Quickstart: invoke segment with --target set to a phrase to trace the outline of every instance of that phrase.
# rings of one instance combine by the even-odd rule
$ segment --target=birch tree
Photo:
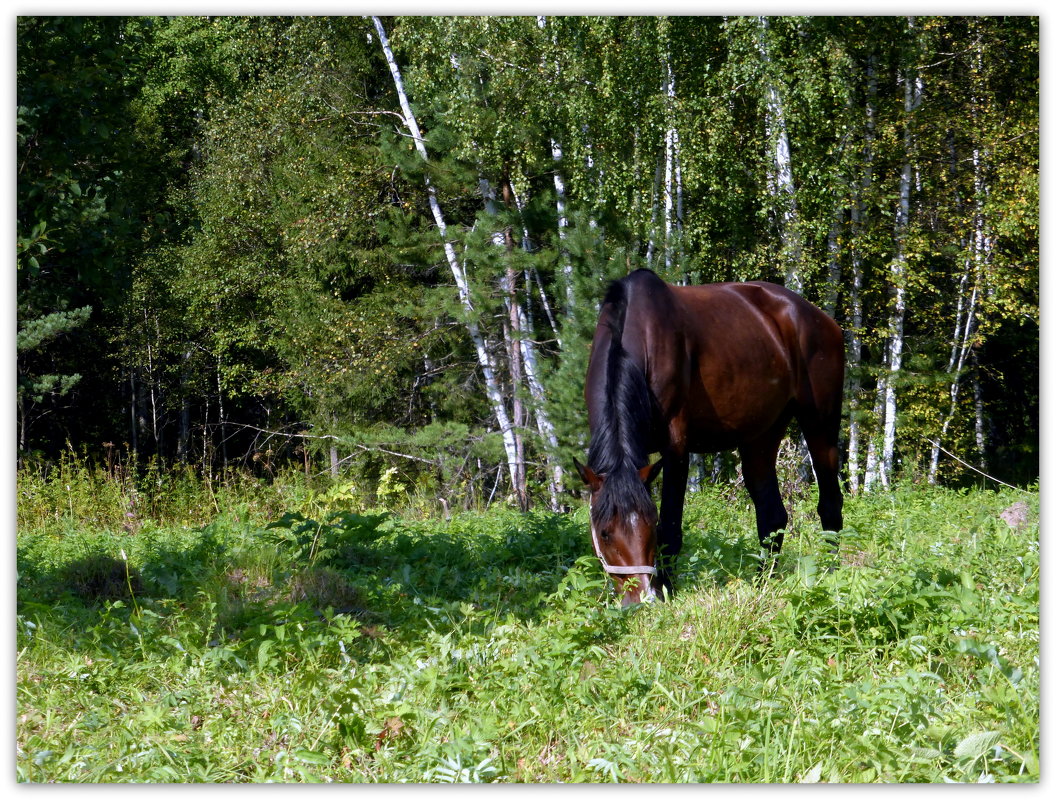
[[[849,289],[850,322],[849,333],[848,405],[849,409],[847,470],[849,484],[853,493],[859,492],[861,425],[859,413],[862,359],[863,293],[864,284],[862,243],[867,223],[865,205],[865,199],[872,185],[873,153],[875,134],[876,72],[874,55],[870,54],[867,58],[864,72],[866,80],[860,167],[860,174],[852,178],[854,188],[850,208],[852,241],[850,245],[851,281]]]
[[[664,141],[664,221],[665,247],[665,268],[670,272],[677,255],[682,233],[683,211],[683,203],[681,157],[681,149],[676,120],[676,99],[675,78],[671,65],[670,46],[667,42],[663,54],[664,80],[662,90],[665,101],[666,127]]]
[[[798,212],[792,169],[792,161],[783,98],[774,75],[774,66],[770,55],[769,38],[770,24],[767,17],[758,17],[758,46],[762,72],[765,81],[766,107],[765,115],[767,138],[771,161],[771,169],[769,174],[770,190],[779,220],[782,259],[784,263],[785,286],[798,293],[803,293],[803,281],[799,269],[802,259],[802,245],[800,239]]]
[[[464,317],[464,324],[474,346],[485,383],[485,390],[503,440],[511,482],[515,486],[519,471],[517,446],[512,425],[500,388],[492,355],[492,347],[479,327],[467,277],[448,235],[446,222],[442,212],[436,190],[427,175],[424,180],[431,213],[440,235],[447,263],[456,285]],[[396,89],[403,115],[402,119],[423,162],[429,162],[428,151],[409,101],[402,76],[380,18],[371,16]]]
[[[569,224],[567,208],[567,193],[563,169],[564,151],[554,131],[549,138],[550,151],[554,162],[553,177],[558,236],[560,247],[560,271],[563,278],[566,314],[574,314],[575,301],[572,272],[573,268],[567,249],[567,231]],[[550,56],[550,63],[546,62],[544,56],[544,68],[551,70],[559,77],[561,72],[561,65],[555,55],[558,51],[556,30],[547,32],[548,19],[544,14],[536,17],[538,28],[546,33],[554,55]]]
[[[914,186],[915,150],[914,116],[922,101],[923,83],[916,65],[917,51],[914,46],[916,21],[910,16],[906,23],[910,45],[903,57],[903,66],[899,76],[903,94],[903,132],[902,141],[904,156],[900,173],[898,199],[894,217],[893,239],[895,251],[894,258],[889,262],[890,313],[885,354],[885,369],[877,391],[877,407],[883,422],[881,451],[878,463],[874,447],[871,454],[875,468],[867,472],[866,489],[870,489],[877,479],[886,488],[893,477],[898,405],[897,383],[902,366],[906,314],[907,268],[912,194]]]
[[[981,87],[984,72],[982,34],[978,32],[969,57],[969,115],[971,143],[971,212],[969,216],[970,231],[964,250],[963,268],[954,293],[956,300],[947,367],[949,404],[940,429],[932,443],[927,476],[929,484],[937,483],[940,453],[956,413],[967,358],[974,340],[981,291],[985,291],[984,276],[992,245],[986,218],[986,199],[989,192],[985,175],[984,153],[981,144],[980,108],[982,104]],[[975,435],[980,465],[985,468],[985,445],[980,408],[977,376],[973,376]],[[960,161],[954,152],[954,164]]]

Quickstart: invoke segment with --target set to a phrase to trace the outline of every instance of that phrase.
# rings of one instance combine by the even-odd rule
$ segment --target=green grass
[[[20,781],[653,782],[1036,782],[1039,778],[1039,613],[1038,494],[909,488],[849,500],[837,570],[816,527],[809,491],[790,502],[793,525],[772,577],[757,582],[758,550],[744,493],[711,487],[689,498],[679,592],[670,602],[620,610],[591,554],[583,509],[568,515],[498,509],[437,520],[342,508],[338,494],[286,496],[284,508],[262,490],[231,492],[197,514],[139,515],[134,526],[80,509],[71,483],[66,506],[39,499],[63,492],[40,475],[20,477],[17,648],[17,774]],[[1030,521],[1014,529],[999,514],[1025,500]]]

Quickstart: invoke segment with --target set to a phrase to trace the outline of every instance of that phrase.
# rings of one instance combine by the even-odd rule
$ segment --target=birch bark
[[[886,488],[893,477],[895,440],[897,431],[897,378],[901,370],[905,326],[907,251],[914,172],[913,157],[915,146],[913,123],[914,114],[921,103],[923,83],[913,64],[908,64],[903,72],[902,79],[904,87],[904,111],[903,144],[906,152],[900,178],[899,204],[896,210],[894,235],[897,252],[890,266],[893,300],[889,326],[887,377],[884,389],[883,411],[884,417],[881,481]],[[907,21],[912,36],[915,26],[915,21],[912,17]]]
[[[798,268],[801,260],[802,246],[800,240],[798,214],[793,177],[791,155],[783,99],[774,81],[768,77],[767,91],[766,130],[771,149],[772,171],[770,177],[770,188],[779,214],[786,287],[798,293],[803,292],[803,280]],[[771,61],[767,40],[769,29],[769,19],[762,15],[759,19],[758,46],[764,74],[770,73]]]
[[[948,364],[950,405],[942,424],[939,436],[932,446],[928,475],[929,483],[935,484],[937,479],[940,445],[944,442],[955,414],[964,366],[974,331],[976,307],[983,278],[983,271],[990,252],[990,241],[987,235],[984,211],[987,190],[980,151],[977,146],[972,152],[974,201],[973,226],[969,255],[959,282],[954,331],[951,340],[951,350]],[[978,381],[976,377],[975,384],[977,407],[975,426],[977,445],[982,461],[981,466],[985,468],[985,441],[983,435],[984,429],[979,411]],[[971,292],[966,301],[966,289],[970,276],[973,280]]]
[[[426,175],[424,179],[431,213],[440,234],[446,259],[455,282],[463,311],[467,330],[473,343],[484,378],[486,393],[502,437],[511,483],[515,479],[517,472],[517,451],[513,428],[499,385],[489,343],[479,326],[469,287],[467,276],[448,236],[446,223],[439,203],[435,187]],[[393,79],[403,114],[403,121],[408,130],[423,161],[428,161],[428,153],[415,116],[409,102],[401,74],[380,18],[373,15],[372,20]]]
[[[683,223],[683,207],[680,144],[676,122],[675,107],[676,93],[674,76],[670,61],[670,52],[664,52],[666,73],[663,89],[666,107],[665,153],[664,164],[664,218],[665,240],[665,266],[669,271],[677,258]]]
[[[557,139],[550,137],[551,155],[555,166],[553,175],[559,244],[560,245],[561,271],[565,291],[566,315],[573,315],[575,308],[572,264],[567,247],[567,230],[569,226],[567,211],[566,186],[561,167],[564,156],[562,147]],[[548,23],[546,15],[536,15],[537,24],[540,29],[545,29]],[[556,34],[551,33],[551,40],[556,49]],[[561,71],[559,63],[554,65],[555,71],[559,75]]]
[[[875,135],[875,102],[877,86],[875,64],[875,57],[869,56],[866,66],[866,84],[865,125],[863,135],[863,164],[856,197],[851,206],[851,229],[852,233],[850,303],[851,328],[849,339],[849,392],[848,479],[852,494],[860,491],[860,449],[861,427],[859,417],[861,379],[860,374],[862,351],[862,341],[863,307],[862,302],[863,276],[862,253],[858,244],[862,239],[866,222],[864,218],[865,197],[871,187],[873,164],[873,143]]]
[[[546,398],[537,361],[534,338],[534,323],[529,300],[522,308],[517,304],[517,312],[524,319],[520,329],[525,332],[522,341],[524,369],[526,379],[533,402],[533,410],[538,430],[546,448],[550,472],[548,487],[553,511],[560,511],[560,497],[564,490],[563,479],[563,472],[558,455],[558,442],[555,429],[546,410]],[[532,271],[526,268],[524,275],[526,299],[531,297]],[[523,215],[523,206],[519,195],[510,183],[509,188],[519,214]],[[522,250],[530,250],[527,230],[523,226]],[[548,314],[545,293],[540,282],[540,296]]]

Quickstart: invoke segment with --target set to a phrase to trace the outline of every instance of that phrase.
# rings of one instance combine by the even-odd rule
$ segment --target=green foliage
[[[64,397],[82,377],[79,373],[65,375],[47,374],[33,374],[33,353],[50,341],[55,340],[83,325],[91,313],[92,307],[86,306],[69,312],[64,311],[54,312],[35,319],[21,320],[16,338],[16,349],[18,356],[18,407],[23,411],[20,421],[24,427],[29,424],[25,414],[28,405],[43,403],[45,396]]]
[[[590,550],[585,507],[571,514],[501,510],[418,520],[386,510],[355,512],[336,498],[297,512],[290,475],[286,506],[263,506],[250,485],[216,494],[216,512],[182,524],[179,482],[132,533],[75,504],[63,530],[21,508],[18,535],[16,768],[19,781],[664,782],[1037,782],[1040,773],[1038,493],[903,489],[850,502],[836,569],[813,525],[813,492],[795,497],[785,550],[772,576],[757,580],[750,505],[739,493],[713,489],[690,495],[678,593],[669,602],[622,609]],[[62,478],[72,496],[102,495],[108,480],[127,500],[132,491],[70,462]],[[40,477],[20,475],[20,495],[40,486]],[[1003,516],[1011,504],[1023,502],[1025,517]]]
[[[899,394],[896,444],[903,471],[920,479],[929,468],[930,439],[1001,478],[1028,482],[1036,476],[1039,193],[1038,22],[1032,17],[394,17],[385,21],[430,156],[424,161],[409,138],[372,22],[364,17],[21,17],[18,24],[18,269],[20,444],[56,459],[68,439],[99,452],[105,442],[210,471],[239,460],[268,472],[287,460],[325,471],[333,442],[384,429],[387,445],[409,458],[384,463],[360,441],[336,456],[352,477],[397,467],[422,498],[438,484],[451,503],[479,504],[479,485],[509,458],[495,443],[496,416],[468,325],[480,333],[502,402],[527,409],[519,427],[536,496],[585,441],[581,384],[596,303],[607,281],[646,264],[673,281],[784,280],[791,272],[862,346],[850,365],[848,393],[863,442],[878,436],[882,421],[872,413],[878,386],[887,377],[894,265],[905,266],[904,366],[891,379]],[[775,188],[776,103],[788,137],[794,192]],[[515,355],[533,346],[539,387],[514,375]],[[445,243],[467,271],[470,309],[452,283]],[[467,447],[438,456],[431,440],[437,431],[464,433]],[[913,172],[909,220],[895,226],[903,168]],[[949,359],[970,303],[972,325],[960,370]],[[922,104],[907,114],[903,91],[910,71],[924,81]],[[965,481],[962,465],[942,456],[938,478]],[[472,480],[462,480],[455,458],[481,460]],[[449,241],[440,242],[429,194],[441,207]],[[510,330],[512,303],[524,312],[523,331]]]

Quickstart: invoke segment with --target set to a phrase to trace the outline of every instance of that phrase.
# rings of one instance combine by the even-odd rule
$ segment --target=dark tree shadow
[[[67,618],[72,636],[111,602],[135,600],[142,607],[210,603],[216,619],[214,640],[235,642],[253,636],[263,625],[295,620],[312,625],[353,622],[372,638],[409,643],[435,632],[483,630],[501,620],[535,621],[549,612],[556,593],[578,559],[593,554],[586,527],[572,515],[492,509],[489,513],[460,515],[448,521],[399,519],[389,514],[339,512],[319,521],[290,513],[264,527],[213,523],[198,530],[180,545],[151,546],[134,569],[102,549],[52,569],[19,569],[19,611],[40,604]],[[676,574],[676,593],[759,578],[759,548],[753,533],[734,537],[722,531],[690,529]],[[582,598],[584,620],[605,596],[603,590]],[[588,559],[586,571],[600,589],[605,586],[603,572]],[[384,658],[385,651],[367,643],[360,644],[375,658]],[[268,564],[267,576],[260,573],[260,563]]]
[[[482,613],[479,623],[509,617],[527,621],[538,617],[576,559],[590,553],[589,536],[571,516],[538,511],[525,514],[494,510],[485,515],[457,516],[450,521],[406,521],[387,514],[338,513],[321,522],[290,513],[263,528],[250,526],[236,536],[214,524],[198,530],[192,544],[181,547],[151,547],[136,569],[107,551],[114,541],[57,567],[41,567],[31,556],[19,553],[18,611],[41,607],[67,618],[72,636],[111,602],[135,600],[139,605],[199,603],[202,593],[216,595],[222,637],[237,639],[262,622],[302,618],[324,624],[340,615],[357,621],[368,631],[382,631],[388,639],[413,640],[428,632],[466,626],[458,609],[463,603]],[[246,565],[251,556],[259,563],[263,553],[274,567],[264,581]]]

